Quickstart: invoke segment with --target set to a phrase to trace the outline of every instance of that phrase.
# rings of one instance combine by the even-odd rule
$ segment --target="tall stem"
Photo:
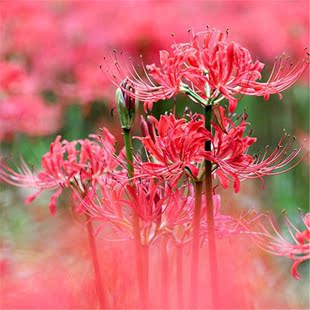
[[[143,284],[145,299],[145,307],[148,308],[149,306],[149,245],[144,245],[142,246],[143,258],[143,270],[144,286]]]
[[[105,306],[103,295],[103,290],[101,278],[101,273],[99,265],[98,256],[97,251],[96,244],[93,232],[93,228],[92,223],[88,214],[86,214],[86,223],[91,254],[92,258],[92,260],[95,276],[96,293],[100,307],[100,309],[104,309],[106,305]]]
[[[138,213],[132,208],[132,217],[133,233],[135,244],[136,268],[138,279],[138,283],[140,299],[144,307],[146,302],[147,292],[146,294],[147,289],[145,285],[144,272],[144,267],[145,262],[143,258],[143,253],[141,243],[140,227]],[[130,179],[134,176],[133,157],[133,151],[131,137],[131,133],[130,129],[123,129],[127,163],[127,174],[129,179]],[[131,180],[128,182],[132,184]]]
[[[162,235],[161,246],[161,308],[169,308],[169,280],[169,271],[168,263],[167,242],[167,237],[164,235]]]
[[[177,245],[176,262],[177,282],[177,293],[178,309],[184,308],[184,300],[183,293],[184,295],[183,282],[183,244],[179,244],[181,245]]]
[[[218,308],[218,278],[217,255],[215,238],[214,217],[214,211],[212,193],[212,166],[210,161],[205,160],[205,175],[206,179],[205,184],[206,206],[207,219],[208,235],[208,243],[210,274],[210,282],[212,303],[215,308]],[[211,132],[212,105],[207,105],[205,108],[205,128]],[[211,151],[211,141],[205,141],[205,151]]]
[[[126,153],[127,165],[127,174],[130,179],[134,176],[133,157],[133,150],[131,138],[131,130],[129,129],[123,129],[124,139],[125,149]]]
[[[191,302],[191,307],[196,309],[197,305],[197,300],[198,280],[198,276],[199,254],[200,229],[201,206],[202,186],[202,182],[195,182],[195,207],[192,225],[193,227],[192,253],[191,258],[191,294],[190,298]]]

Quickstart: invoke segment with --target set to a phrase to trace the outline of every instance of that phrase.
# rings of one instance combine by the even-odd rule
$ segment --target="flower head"
[[[191,183],[185,184],[179,187],[172,186],[170,181],[162,182],[162,180],[154,178],[145,177],[130,180],[120,181],[116,179],[107,179],[97,185],[97,192],[90,191],[84,196],[78,195],[79,200],[74,202],[83,205],[83,210],[89,215],[90,219],[98,224],[96,234],[102,233],[103,229],[107,237],[107,232],[121,236],[124,238],[133,238],[133,225],[131,217],[133,209],[139,218],[139,226],[141,238],[143,244],[150,244],[156,241],[161,234],[169,235],[176,244],[183,244],[192,241],[192,220],[194,215],[195,203],[194,185]],[[223,214],[221,210],[221,197],[214,193],[213,198],[214,206],[215,230],[217,238],[221,238],[242,233],[247,231],[245,217],[236,218],[232,216]],[[202,241],[207,241],[207,236],[208,226],[205,214],[207,209],[203,208],[201,215],[201,228],[199,233]],[[204,192],[201,198],[205,205],[206,199]]]
[[[302,221],[305,227],[300,231],[290,220],[284,211],[285,222],[289,237],[282,234],[277,227],[273,219],[269,213],[262,215],[258,221],[256,221],[256,229],[251,228],[250,235],[256,244],[266,252],[279,256],[284,256],[289,258],[294,261],[290,272],[296,279],[300,279],[300,276],[297,270],[298,266],[303,262],[310,259],[310,213],[308,213],[302,217]]]
[[[122,128],[125,129],[130,130],[133,125],[137,111],[138,100],[135,99],[128,95],[127,92],[123,92],[121,88],[125,88],[128,91],[134,93],[134,88],[125,79],[121,85],[121,87],[117,89],[116,94],[116,99],[115,99],[118,112]]]
[[[109,179],[99,184],[97,194],[94,196],[92,191],[84,197],[80,197],[80,201],[83,205],[83,209],[87,212],[92,220],[100,223],[96,235],[108,224],[112,228],[111,231],[125,234],[125,238],[133,238],[133,225],[131,217],[133,209],[139,218],[139,225],[142,242],[148,244],[156,240],[160,234],[171,232],[176,226],[189,225],[193,209],[193,200],[187,185],[180,188],[174,188],[169,184],[157,179],[144,177],[143,179],[124,180],[121,182],[116,179]]]
[[[211,140],[211,134],[204,128],[204,116],[197,114],[190,116],[189,120],[182,118],[178,119],[172,114],[168,115],[161,115],[159,121],[150,115],[146,121],[142,118],[145,136],[141,138],[137,137],[142,143],[147,154],[148,161],[144,162],[138,159],[136,168],[140,176],[147,175],[171,180],[173,186],[177,183],[180,178],[188,172],[192,178],[197,179],[199,176],[199,166],[203,161],[202,153],[205,141]]]
[[[107,129],[103,129],[104,135],[102,139],[95,135],[91,135],[89,139],[73,141],[62,140],[59,135],[50,146],[50,150],[43,156],[41,161],[42,169],[37,172],[32,171],[22,159],[18,173],[9,167],[3,159],[0,163],[0,179],[15,186],[24,187],[32,187],[40,190],[27,198],[24,203],[30,203],[44,190],[57,190],[51,197],[49,207],[52,214],[56,213],[56,200],[62,192],[63,188],[73,185],[77,187],[82,191],[88,191],[89,185],[93,185],[99,182],[110,171],[117,167],[113,155],[115,151],[114,145],[115,139]]]
[[[218,103],[225,98],[229,101],[229,109],[232,113],[236,108],[238,99],[236,98],[237,94],[263,96],[267,100],[271,94],[279,94],[296,82],[309,65],[309,54],[294,66],[282,57],[276,60],[271,74],[267,82],[259,82],[264,64],[258,61],[253,61],[249,51],[237,43],[228,41],[227,33],[216,30],[207,30],[207,31],[193,34],[189,43],[174,43],[171,53],[164,51],[160,51],[160,68],[154,64],[145,66],[142,62],[142,72],[145,76],[145,79],[141,77],[136,68],[132,65],[122,64],[116,57],[115,69],[108,68],[115,84],[119,85],[126,77],[133,85],[137,92],[136,94],[128,92],[128,94],[144,102],[145,108],[151,108],[153,103],[159,100],[169,98],[181,92],[185,93],[195,101],[203,105]]]
[[[249,124],[246,120],[247,115],[245,114],[234,119],[225,116],[224,109],[220,106],[220,110],[222,125],[213,122],[213,126],[215,133],[211,140],[212,147],[211,151],[204,152],[204,158],[212,162],[214,166],[213,171],[213,176],[218,177],[223,187],[226,188],[229,186],[229,182],[232,181],[235,192],[239,192],[241,180],[253,178],[259,178],[263,180],[263,176],[281,174],[295,167],[303,158],[296,159],[304,147],[294,148],[294,144],[295,138],[283,132],[277,146],[273,151],[269,153],[269,146],[267,146],[265,152],[259,156],[253,156],[248,153],[250,147],[257,139],[246,134],[247,129]],[[222,127],[226,128],[224,132]]]

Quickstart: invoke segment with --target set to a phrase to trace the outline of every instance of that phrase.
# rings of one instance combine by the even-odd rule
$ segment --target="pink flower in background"
[[[13,94],[15,93],[19,93],[21,88],[25,87],[25,82],[27,81],[26,74],[25,70],[18,64],[17,63],[9,62],[2,61],[1,63],[0,61],[0,70],[1,74],[0,79],[0,89],[1,93],[6,92],[4,93],[9,93]]]
[[[1,74],[0,79],[0,93],[1,95],[0,100],[3,97],[19,96],[23,95],[27,96],[31,95],[35,95],[37,90],[37,82],[33,76],[29,75],[24,64],[22,62],[14,61],[8,61],[0,61],[0,70]]]
[[[160,2],[152,1],[111,2],[107,5],[99,1],[88,3],[73,1],[46,1],[38,3],[33,1],[3,1],[1,5],[0,20],[1,34],[0,59],[20,59],[25,65],[29,74],[36,78],[36,93],[49,88],[55,91],[64,104],[77,99],[82,105],[99,98],[112,98],[110,85],[98,69],[98,73],[90,74],[87,68],[99,68],[105,53],[113,48],[134,55],[143,54],[147,63],[154,59],[155,52],[166,47],[171,40],[169,33],[176,33],[175,40],[182,43],[188,40],[187,28],[202,29],[207,22],[223,30],[230,26],[232,39],[238,38],[242,45],[250,47],[261,57],[269,59],[285,50],[296,59],[303,49],[308,36],[309,3],[305,0],[300,0],[298,7],[291,1],[281,5],[271,2],[254,3],[250,1],[197,2],[193,4],[177,1]],[[169,66],[175,66],[176,70],[179,65],[172,60]],[[170,96],[170,92],[165,90],[165,96]],[[160,91],[164,99],[162,90],[158,89],[158,96]],[[102,89],[99,93],[97,84]],[[218,65],[212,63],[213,69]],[[235,96],[229,93],[227,97]]]
[[[1,123],[0,132],[0,140],[10,139],[16,132],[27,134],[31,136],[44,136],[52,134],[60,128],[61,124],[61,106],[52,106],[46,105],[40,97],[32,96],[11,96],[0,100],[0,119]]]
[[[10,62],[0,62],[0,69],[1,73],[0,84],[0,119],[1,123],[0,130],[0,140],[10,139],[17,132],[35,136],[48,135],[53,133],[61,127],[61,107],[58,105],[46,105],[41,97],[35,92],[37,85],[35,79],[27,74],[27,73],[20,63]]]

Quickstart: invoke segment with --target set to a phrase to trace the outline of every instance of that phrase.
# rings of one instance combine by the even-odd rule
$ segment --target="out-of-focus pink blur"
[[[0,5],[0,50],[1,76],[9,75],[13,67],[19,68],[20,74],[10,76],[10,82],[16,84],[22,78],[27,80],[28,89],[19,89],[18,98],[6,88],[8,81],[0,78],[0,118],[4,123],[0,131],[1,139],[7,138],[11,132],[24,132],[31,135],[45,135],[57,130],[61,125],[58,111],[73,102],[85,105],[96,99],[104,99],[112,105],[114,90],[104,73],[106,68],[98,69],[105,56],[109,57],[114,48],[134,57],[143,54],[145,63],[152,63],[159,50],[169,47],[175,41],[180,42],[188,39],[187,30],[200,31],[208,25],[224,30],[228,28],[232,39],[242,44],[251,50],[253,56],[266,63],[272,63],[274,58],[284,51],[294,59],[303,54],[309,35],[309,4],[308,0],[291,1],[175,1],[135,1],[2,1]],[[13,118],[24,123],[33,118],[34,113],[39,124],[45,122],[45,126],[38,125],[36,129],[29,130],[27,125],[15,127],[8,123]],[[42,100],[37,98],[47,91],[53,91],[57,99],[57,105],[44,108]],[[34,106],[33,113],[24,113],[24,110]],[[31,87],[31,97],[28,96]]]

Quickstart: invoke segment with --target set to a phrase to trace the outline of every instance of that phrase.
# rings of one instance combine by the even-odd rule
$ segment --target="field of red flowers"
[[[177,0],[69,1],[2,0],[0,6],[0,309],[193,309],[309,309],[310,272],[309,153],[309,1],[305,0],[223,0],[189,1]]]

